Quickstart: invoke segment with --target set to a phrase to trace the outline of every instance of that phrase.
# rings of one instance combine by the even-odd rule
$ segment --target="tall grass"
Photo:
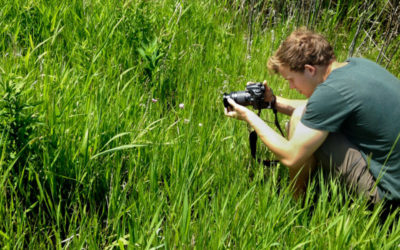
[[[378,220],[382,207],[368,209],[364,200],[345,193],[335,181],[327,182],[321,177],[315,177],[303,203],[292,200],[286,167],[266,168],[252,161],[248,151],[246,125],[224,118],[221,93],[242,89],[247,81],[267,79],[277,94],[289,97],[302,97],[291,91],[283,80],[269,74],[266,69],[267,58],[294,28],[305,25],[324,33],[333,41],[340,59],[346,59],[351,43],[356,53],[374,60],[387,57],[381,63],[399,77],[396,22],[385,24],[383,19],[391,10],[388,3],[379,3],[374,10],[356,1],[345,3],[338,1],[249,1],[157,1],[18,1],[1,1],[0,22],[1,143],[0,174],[0,245],[5,248],[200,248],[286,248],[399,247],[400,233],[396,214],[383,221]],[[272,122],[273,115],[264,111],[263,117]],[[274,157],[260,145],[260,154]],[[375,25],[370,31],[366,28],[371,21]]]

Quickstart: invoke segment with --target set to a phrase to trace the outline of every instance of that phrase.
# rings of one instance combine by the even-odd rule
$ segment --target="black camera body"
[[[262,82],[255,82],[257,83],[250,84],[246,86],[246,90],[244,91],[231,92],[230,94],[224,93],[223,97],[223,101],[224,105],[227,109],[230,105],[227,100],[229,97],[235,101],[237,103],[243,106],[247,106],[251,105],[256,109],[263,109],[272,108],[270,102],[265,102],[264,100],[265,86]]]

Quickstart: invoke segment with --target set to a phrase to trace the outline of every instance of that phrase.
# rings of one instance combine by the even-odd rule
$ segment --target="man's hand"
[[[248,114],[253,111],[251,111],[245,107],[236,103],[233,99],[229,98],[227,100],[231,107],[229,107],[225,108],[225,115],[229,117],[235,118],[241,120],[247,120]]]

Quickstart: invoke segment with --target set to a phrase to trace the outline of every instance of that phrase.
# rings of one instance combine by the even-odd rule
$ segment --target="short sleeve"
[[[327,131],[332,132],[337,132],[350,113],[351,112],[351,108],[348,104],[345,99],[338,91],[331,87],[327,85],[319,85],[316,89],[313,94],[310,98],[307,104],[305,113],[302,117],[301,122],[306,126],[315,129]]]

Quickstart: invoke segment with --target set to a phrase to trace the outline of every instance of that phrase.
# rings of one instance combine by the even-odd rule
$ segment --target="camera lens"
[[[245,91],[237,91],[239,92],[235,92],[231,93],[231,98],[237,103],[244,106],[247,106],[252,104],[251,101],[251,96],[249,92]]]
[[[223,98],[223,102],[225,107],[227,107],[232,106],[228,103],[227,99],[230,98],[234,100],[237,103],[244,106],[252,105],[252,98],[251,94],[247,91],[240,91],[236,92],[233,92],[229,94],[225,93],[224,92]]]

